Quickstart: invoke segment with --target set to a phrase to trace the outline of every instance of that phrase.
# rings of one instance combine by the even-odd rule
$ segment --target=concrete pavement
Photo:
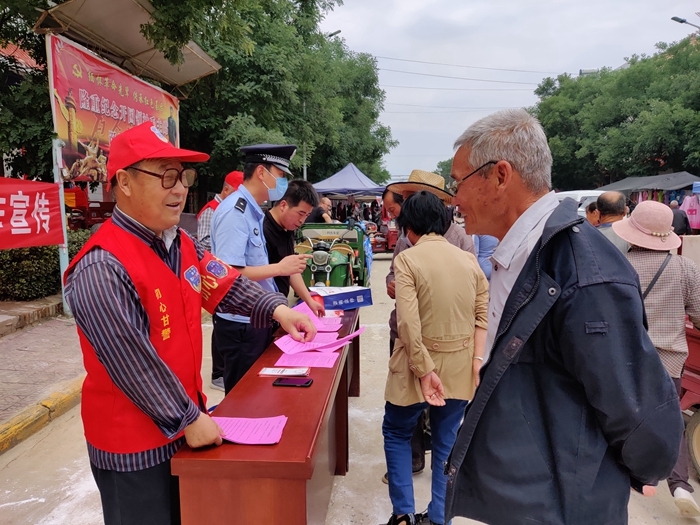
[[[84,373],[74,319],[62,317],[49,317],[62,312],[60,295],[41,300],[29,302],[0,302],[0,317],[5,321],[2,327],[7,335],[0,338],[0,453],[9,449],[39,430],[78,403]]]

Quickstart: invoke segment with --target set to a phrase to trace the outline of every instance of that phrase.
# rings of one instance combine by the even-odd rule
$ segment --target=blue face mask
[[[288,186],[288,182],[285,177],[275,178],[273,174],[268,170],[264,168],[267,173],[275,179],[276,183],[275,188],[270,188],[263,180],[263,184],[264,184],[268,190],[268,197],[271,202],[275,202],[281,200],[287,190]]]

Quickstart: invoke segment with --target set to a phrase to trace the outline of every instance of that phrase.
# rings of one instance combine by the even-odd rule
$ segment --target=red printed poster
[[[83,47],[60,36],[47,35],[47,46],[49,70],[49,84],[54,126],[57,136],[67,144],[62,151],[63,178],[80,181],[95,181],[106,182],[106,166],[111,139],[123,131],[149,120],[175,145],[179,144],[178,129],[178,99],[166,92],[135,77],[121,69],[101,59]]]
[[[53,183],[34,182],[11,178],[0,177],[0,249],[65,244],[63,230],[58,185]]]

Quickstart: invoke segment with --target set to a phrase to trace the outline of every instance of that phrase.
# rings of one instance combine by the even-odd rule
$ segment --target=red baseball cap
[[[187,162],[203,162],[209,160],[210,156],[204,153],[178,148],[172,145],[156,126],[149,121],[141,124],[119,134],[111,140],[107,166],[108,182],[112,179],[118,170],[126,168],[144,159],[171,158]]]
[[[243,172],[239,171],[232,171],[225,177],[225,182],[234,188],[234,190],[237,190],[239,186],[243,183],[244,176]]]

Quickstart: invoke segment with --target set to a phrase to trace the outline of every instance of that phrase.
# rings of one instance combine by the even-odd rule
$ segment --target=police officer
[[[244,276],[259,283],[265,290],[278,291],[273,277],[296,275],[304,270],[309,255],[291,255],[274,264],[269,264],[263,227],[264,215],[260,205],[268,200],[272,203],[281,199],[287,188],[286,174],[291,174],[289,167],[297,146],[261,144],[239,148],[245,156],[244,180],[239,189],[222,202],[213,215],[211,231],[213,253],[225,262],[237,268]],[[225,314],[216,314],[213,319],[214,328],[213,339],[224,358],[224,384],[227,394],[250,368],[271,342],[274,328],[254,328],[247,317]]]

